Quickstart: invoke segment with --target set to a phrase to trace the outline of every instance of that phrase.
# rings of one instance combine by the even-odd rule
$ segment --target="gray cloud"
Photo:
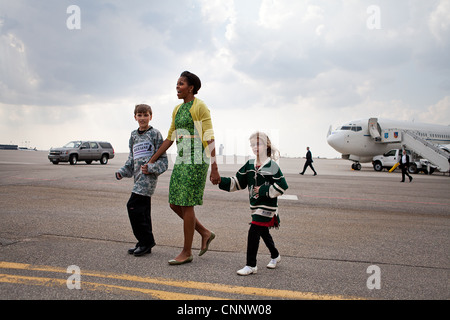
[[[4,139],[10,140],[8,127],[15,137],[21,124],[18,108],[26,108],[26,114],[42,125],[42,130],[51,130],[70,119],[73,127],[84,125],[90,107],[96,116],[110,112],[125,116],[134,103],[146,101],[167,115],[178,102],[174,93],[177,78],[184,69],[199,74],[203,83],[199,96],[216,110],[234,112],[260,109],[265,116],[279,108],[299,116],[303,110],[322,115],[307,122],[313,127],[327,126],[335,121],[345,121],[358,116],[369,117],[409,108],[403,117],[417,117],[426,108],[428,117],[435,120],[431,112],[439,112],[450,121],[449,93],[450,89],[450,30],[448,1],[389,1],[385,0],[367,1],[273,1],[259,0],[237,1],[106,1],[61,1],[51,0],[41,1],[20,0],[0,3],[0,115],[6,115],[2,121]],[[70,30],[66,27],[67,7],[73,3],[81,8],[81,30]],[[381,29],[370,30],[366,24],[369,15],[366,9],[371,5],[379,6]],[[317,141],[324,153],[329,152],[323,138]],[[99,131],[110,130],[109,125],[99,121]],[[295,124],[295,119],[287,116],[285,126]],[[40,141],[35,143],[47,148],[48,141]],[[117,117],[110,115],[107,120],[114,121]],[[296,154],[294,146],[287,153]],[[309,132],[298,131],[299,137]],[[280,118],[276,125],[285,125]]]

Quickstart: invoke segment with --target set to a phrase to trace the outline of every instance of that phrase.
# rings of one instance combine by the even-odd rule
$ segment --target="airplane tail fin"
[[[332,131],[332,125],[330,125],[327,135],[327,139],[328,137],[328,135],[329,137]]]

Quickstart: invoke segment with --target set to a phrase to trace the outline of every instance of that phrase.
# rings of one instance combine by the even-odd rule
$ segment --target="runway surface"
[[[305,159],[280,159],[280,165],[289,185],[287,196],[279,201],[281,228],[270,231],[283,259],[275,270],[265,268],[271,257],[262,240],[258,256],[258,273],[247,277],[237,276],[236,271],[245,265],[247,234],[250,218],[247,192],[227,193],[207,182],[203,206],[196,207],[196,216],[206,226],[218,235],[204,256],[198,257],[200,237],[197,233],[194,239],[194,259],[192,263],[180,266],[169,266],[167,262],[180,252],[183,242],[182,221],[170,209],[167,201],[171,169],[160,176],[157,189],[152,199],[152,222],[157,245],[149,256],[135,257],[127,254],[127,249],[135,244],[126,209],[132,186],[132,179],[115,180],[114,172],[124,164],[127,154],[119,154],[106,165],[78,163],[74,166],[62,163],[54,165],[47,160],[47,151],[0,151],[0,299],[93,299],[166,299],[170,300],[209,299],[387,299],[449,299],[450,233],[450,178],[441,174],[415,175],[412,183],[400,183],[401,173],[375,172],[368,163],[359,171],[350,170],[350,162],[342,160],[313,159],[318,176],[309,171],[303,176],[298,174],[304,163]],[[243,159],[228,158],[226,163],[218,164],[222,176],[232,176],[243,163]]]

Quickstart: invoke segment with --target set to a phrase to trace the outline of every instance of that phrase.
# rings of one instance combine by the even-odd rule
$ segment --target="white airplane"
[[[450,144],[450,126],[439,125],[383,119],[371,118],[351,121],[339,127],[333,132],[330,127],[327,137],[327,141],[329,145],[342,154],[342,158],[353,161],[352,168],[358,170],[362,169],[360,163],[371,162],[374,156],[381,155],[392,149],[406,147],[437,165],[440,171],[448,171],[449,163],[448,154],[435,146]],[[434,153],[440,154],[435,159]]]

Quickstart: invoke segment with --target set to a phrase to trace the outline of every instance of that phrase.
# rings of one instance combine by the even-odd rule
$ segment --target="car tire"
[[[71,165],[75,165],[77,162],[77,155],[73,154],[75,155],[71,155],[69,159],[69,161]]]
[[[100,162],[103,166],[104,165],[108,163],[108,156],[107,154],[103,154],[100,160]]]
[[[412,174],[416,174],[418,172],[417,165],[414,163],[410,163],[410,164],[407,170],[408,170],[408,172]]]
[[[382,162],[376,161],[373,165],[374,170],[377,171],[382,171],[383,167],[381,163]]]

